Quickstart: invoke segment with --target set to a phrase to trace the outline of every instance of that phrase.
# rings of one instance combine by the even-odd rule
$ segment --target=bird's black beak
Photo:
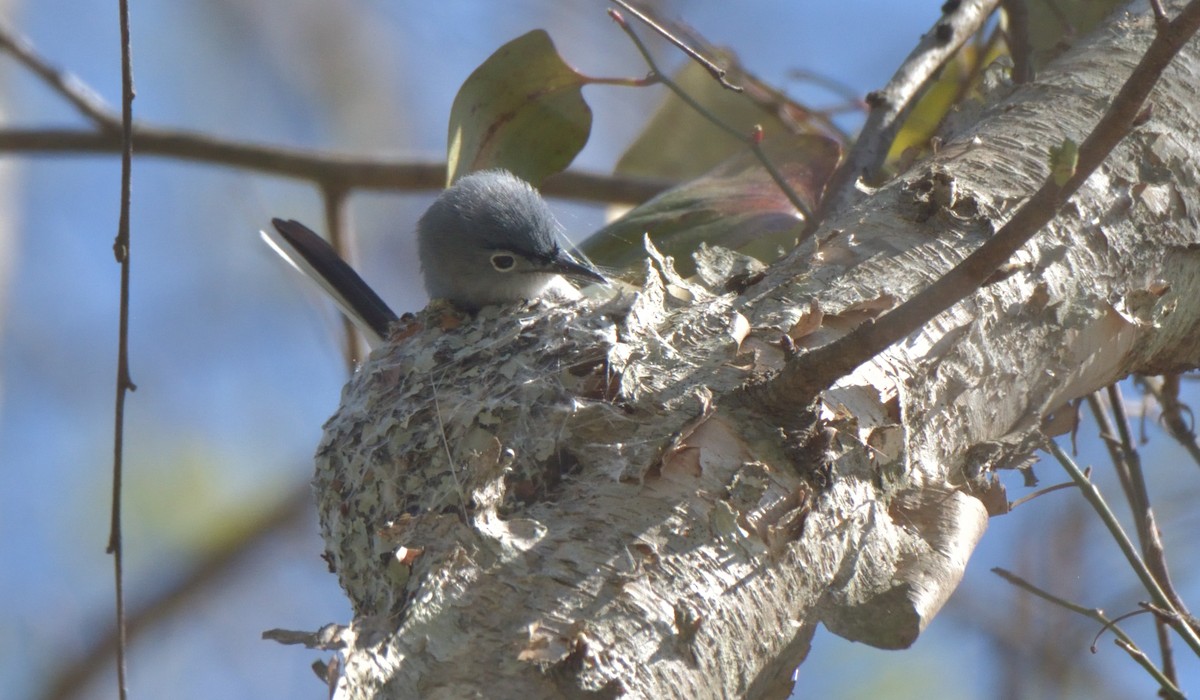
[[[608,280],[589,264],[579,262],[565,251],[560,249],[555,256],[547,264],[547,270],[568,278],[608,285]]]

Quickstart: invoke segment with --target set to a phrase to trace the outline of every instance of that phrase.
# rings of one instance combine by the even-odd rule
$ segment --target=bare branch
[[[1084,474],[1070,457],[1052,440],[1046,439],[1046,448],[1053,454],[1079,487],[1082,494],[1097,513],[1122,551],[1134,572],[1157,605],[1169,613],[1169,619],[1173,627],[1195,653],[1200,654],[1200,636],[1192,626],[1185,610],[1176,607],[1139,555],[1111,509],[1104,500],[1099,490]]]
[[[113,246],[114,253],[120,268],[118,350],[116,374],[113,449],[111,525],[107,552],[113,555],[115,584],[116,666],[119,697],[123,700],[128,696],[126,671],[127,644],[125,610],[122,528],[122,495],[125,404],[128,394],[136,388],[130,376],[128,347],[131,262],[130,209],[133,144],[132,125],[132,107],[134,95],[128,1],[119,0],[120,49],[122,84],[122,105],[120,138],[122,158],[118,229]]]
[[[1179,400],[1180,378],[1179,374],[1168,374],[1160,378],[1142,377],[1138,381],[1158,402],[1162,410],[1161,419],[1165,425],[1169,434],[1184,448],[1196,463],[1200,466],[1200,446],[1194,429],[1195,425],[1193,413],[1190,408]]]
[[[1165,697],[1182,699],[1186,698],[1173,680],[1152,664],[1136,644],[1117,624],[1119,620],[1111,620],[1099,609],[1085,607],[1048,592],[1005,569],[997,567],[990,570],[1012,585],[1028,592],[1050,603],[1094,620],[1102,625],[1104,630],[1111,630],[1117,638],[1117,644],[1134,658],[1160,685]],[[1096,652],[1094,643],[1091,651]]]
[[[1169,18],[1166,13],[1162,4],[1161,0],[1149,0],[1150,7],[1151,7],[1154,14],[1156,25],[1160,31],[1164,30],[1169,26],[1170,22]]]
[[[862,197],[855,183],[860,177],[872,182],[877,180],[879,171],[900,128],[925,88],[968,39],[975,34],[997,7],[999,0],[968,0],[940,19],[934,27],[926,33],[885,87],[870,94],[867,99],[870,112],[856,143],[830,180],[821,210],[820,219],[844,210]]]
[[[741,92],[743,88],[729,82],[726,77],[726,71],[678,37],[661,22],[623,0],[611,0],[617,5],[621,7],[637,18],[673,44],[697,63],[703,67],[725,88],[735,92]]]
[[[110,109],[99,96],[74,75],[57,69],[35,52],[31,41],[17,32],[5,22],[0,21],[0,49],[10,54],[44,82],[54,91],[66,99],[81,113],[101,129],[116,134],[122,129],[122,122]]]
[[[338,186],[349,189],[386,190],[440,190],[444,185],[446,164],[439,162],[418,162],[391,160],[331,152],[259,145],[255,143],[217,138],[197,132],[135,124],[133,134],[138,144],[138,155],[173,158],[206,164],[233,167],[278,176],[311,181],[323,186]],[[657,178],[622,177],[580,172],[564,172],[548,178],[541,188],[544,195],[591,202],[636,204],[648,199],[675,183]],[[0,130],[0,153],[87,154],[114,154],[120,152],[120,135],[93,131],[65,129]]]
[[[1107,391],[1113,411],[1113,417],[1105,410],[1096,393],[1089,395],[1088,402],[1100,429],[1102,441],[1107,449],[1133,515],[1143,557],[1147,566],[1166,594],[1183,614],[1187,614],[1186,606],[1174,588],[1167,565],[1164,548],[1157,534],[1157,527],[1150,503],[1139,455],[1133,443],[1131,431],[1119,389],[1116,385],[1110,385]],[[1173,651],[1165,620],[1160,616],[1155,618],[1155,625],[1163,660],[1163,673],[1172,679],[1176,677]]]
[[[128,632],[130,639],[137,639],[160,623],[194,604],[198,597],[212,590],[213,585],[232,574],[245,560],[249,553],[272,538],[306,524],[311,518],[313,495],[306,479],[265,512],[257,512],[254,521],[216,548],[205,552],[179,579],[141,604],[128,615]],[[76,659],[61,659],[42,696],[43,700],[58,700],[77,696],[96,677],[105,671],[118,647],[114,629],[108,636],[98,638]]]
[[[749,148],[770,175],[777,186],[796,210],[802,214],[806,222],[811,222],[813,218],[812,214],[762,148],[762,132],[761,127],[751,134],[745,134],[723,120],[697,101],[661,70],[646,46],[626,20],[618,12],[610,11],[610,16],[629,37],[648,64],[653,76],[696,112],[723,131]]]
[[[245,169],[315,182],[325,191],[360,189],[440,189],[444,184],[445,164],[393,161],[324,152],[267,146],[212,137],[198,132],[133,124],[132,137],[137,140],[139,155],[162,156]],[[0,130],[0,153],[121,153],[123,146],[121,136],[122,122],[88,86],[69,74],[57,70],[34,51],[30,41],[0,22],[0,49],[10,53],[99,127],[97,131],[68,129]],[[564,173],[551,177],[541,190],[547,195],[594,202],[636,204],[650,198],[674,184],[660,179],[609,176],[581,173]]]

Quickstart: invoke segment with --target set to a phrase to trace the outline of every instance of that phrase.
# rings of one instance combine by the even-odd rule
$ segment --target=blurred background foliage
[[[134,698],[272,698],[325,697],[308,666],[319,654],[259,640],[267,628],[311,629],[348,619],[349,609],[324,564],[307,487],[320,426],[336,405],[345,372],[334,312],[259,242],[256,233],[273,216],[322,222],[320,194],[303,182],[159,158],[137,158],[134,169],[132,371],[139,390],[130,397],[127,440],[127,557],[131,614],[157,603],[132,639],[130,670]],[[0,572],[0,697],[113,697],[111,661],[101,653],[93,676],[80,660],[106,640],[112,625],[112,564],[103,551],[107,536],[118,273],[110,251],[117,220],[118,158],[61,155],[0,158]],[[569,66],[588,76],[639,78],[648,67],[595,0],[541,0],[372,3],[358,0],[147,0],[132,7],[136,116],[151,123],[249,141],[429,162],[444,158],[451,108],[460,85],[499,46],[536,28],[545,29]],[[797,697],[1118,698],[1153,693],[1151,684],[1114,647],[1088,654],[1095,627],[1019,594],[987,572],[1002,565],[1058,593],[1119,614],[1143,598],[1112,544],[1071,492],[1063,490],[995,520],[951,605],[909,652],[881,652],[822,634],[799,674]],[[827,136],[854,132],[862,115],[847,99],[880,87],[940,12],[939,3],[677,0],[655,4],[665,16],[682,18],[715,45],[730,48],[764,87],[828,114]],[[703,138],[677,158],[655,158],[656,145],[685,118],[662,105],[664,89],[587,85],[581,89],[594,115],[590,135],[573,168],[687,178],[706,172],[731,154]],[[0,0],[0,17],[115,106],[120,86],[115,3]],[[423,306],[411,226],[434,192],[354,193],[349,200],[359,270],[398,311]],[[1196,598],[1196,470],[1162,434],[1146,405],[1144,458],[1179,588]],[[63,100],[5,57],[0,60],[0,128],[88,126]],[[555,200],[558,215],[576,241],[604,225],[604,208]],[[663,69],[678,71],[687,64],[678,53],[642,30]],[[1104,462],[1094,429],[1084,424],[1080,462]],[[1198,687],[1194,659],[1183,659],[1184,686]],[[951,100],[918,116],[935,125]],[[923,147],[925,127],[904,137],[906,146]],[[1046,483],[1062,480],[1048,463],[1038,469]],[[965,80],[958,76],[939,88],[957,94]],[[810,76],[835,77],[841,87],[822,86]],[[1129,626],[1148,642],[1148,621]],[[1064,34],[1060,30],[1045,41],[1048,54]]]

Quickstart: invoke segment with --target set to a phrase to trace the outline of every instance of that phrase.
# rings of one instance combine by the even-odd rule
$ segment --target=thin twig
[[[1115,423],[1101,403],[1097,393],[1089,395],[1088,402],[1100,430],[1100,436],[1108,451],[1116,473],[1134,517],[1143,558],[1168,597],[1176,603],[1179,610],[1187,611],[1174,588],[1169,575],[1162,543],[1158,539],[1138,454],[1133,445],[1123,403],[1115,384],[1108,391],[1116,419]],[[1161,617],[1155,617],[1155,626],[1163,661],[1163,673],[1174,680],[1175,676],[1173,653],[1167,622]]]
[[[433,394],[433,405],[442,445],[453,480],[459,497],[457,505],[464,524],[470,520],[467,510],[467,497],[452,450],[449,444],[448,437],[440,407],[438,396],[438,384],[435,376],[432,384]]]
[[[1113,642],[1123,650],[1137,663],[1141,666],[1159,683],[1161,690],[1160,696],[1172,700],[1186,700],[1186,696],[1163,670],[1158,669],[1150,660],[1142,650],[1131,643],[1122,639],[1117,639]]]
[[[345,189],[325,186],[322,190],[327,234],[332,248],[344,260],[351,263],[354,257],[352,252],[353,246],[352,238],[348,233],[346,199],[349,193]],[[342,323],[344,343],[344,356],[348,374],[353,374],[355,368],[364,356],[360,335],[353,321],[344,314],[339,314]]]
[[[1050,603],[1098,622],[1122,639],[1129,639],[1120,628],[1099,609],[1086,607],[1051,593],[1037,586],[1018,575],[1000,567],[995,567],[990,570],[1012,585],[1028,592]]]
[[[1059,490],[1074,488],[1077,486],[1072,482],[1062,482],[1036,491],[1014,501],[1009,504],[1009,511],[1015,510],[1019,506],[1034,499]]]
[[[1114,383],[1107,387],[1106,392],[1112,411],[1112,416],[1120,442],[1122,456],[1129,479],[1129,503],[1134,516],[1138,537],[1144,548],[1148,540],[1149,521],[1152,517],[1150,513],[1149,497],[1139,454],[1133,440],[1127,412],[1119,386]]]
[[[809,69],[791,69],[786,73],[789,79],[805,82],[821,87],[842,99],[845,103],[854,105],[857,111],[866,111],[867,105],[858,92],[851,86],[836,79]]]
[[[1128,420],[1128,415],[1119,386],[1114,383],[1106,389],[1121,442],[1133,495],[1129,503],[1135,521],[1143,558],[1148,568],[1186,624],[1190,621],[1191,615],[1174,585],[1167,562],[1164,546],[1159,535],[1139,453],[1134,443]],[[1164,673],[1175,679],[1174,655],[1170,637],[1166,629],[1166,621],[1161,617],[1156,617],[1158,638],[1163,659],[1162,665]]]
[[[206,548],[203,554],[188,564],[188,569],[164,589],[155,591],[142,599],[128,615],[127,626],[129,640],[136,640],[159,624],[184,610],[194,609],[200,596],[238,571],[239,565],[251,570],[249,555],[273,538],[309,525],[313,517],[313,498],[310,486],[305,482],[297,485],[274,506],[258,504],[253,513],[245,518],[238,516],[239,521],[246,520],[245,526],[213,548]],[[59,658],[42,696],[42,700],[59,700],[76,697],[104,670],[116,652],[119,644],[115,629],[111,634],[92,640],[82,654],[75,658]]]
[[[1148,95],[1171,60],[1200,27],[1200,0],[1192,0],[1172,23],[1170,30],[1157,34],[1099,122],[1078,149],[1078,160],[1073,174],[1060,186],[1051,175],[994,235],[942,277],[872,323],[863,323],[837,340],[788,361],[784,367],[772,380],[746,388],[753,401],[763,402],[775,415],[788,415],[808,405],[813,396],[977,290],[987,278],[1045,226],[1129,132]]]
[[[658,81],[652,76],[648,76],[640,78],[620,77],[603,77],[581,76],[584,83],[588,85],[602,85],[624,87],[646,87],[657,84]]]
[[[116,656],[118,695],[123,700],[127,699],[127,643],[125,609],[121,505],[123,474],[124,414],[127,394],[136,388],[130,377],[128,354],[129,305],[131,268],[130,206],[131,202],[131,177],[133,146],[132,121],[132,105],[134,97],[128,0],[119,0],[122,89],[122,109],[121,126],[122,156],[119,223],[113,249],[120,271],[118,350],[114,423],[113,483],[110,533],[107,551],[112,554],[114,563],[117,651]]]
[[[864,112],[865,103],[857,97],[852,100],[847,101],[813,109],[811,113],[829,117],[836,115]],[[849,138],[844,133],[839,131],[837,135],[845,137],[841,139],[841,143],[849,143]]]
[[[726,77],[726,71],[709,59],[702,55],[669,30],[660,22],[623,0],[611,0],[617,5],[621,7],[637,18],[673,44],[697,63],[703,67],[725,88],[735,92],[741,92],[743,88],[729,82]]]
[[[830,179],[818,218],[822,219],[846,209],[863,196],[855,184],[860,178],[875,184],[897,134],[928,85],[932,83],[941,69],[984,24],[998,5],[999,0],[968,0],[959,4],[953,12],[940,18],[935,26],[925,34],[888,83],[881,89],[868,96],[870,111],[856,143]]]
[[[609,14],[618,25],[630,38],[648,65],[654,77],[690,107],[720,129],[749,148],[768,172],[778,187],[796,210],[801,213],[806,221],[811,221],[813,217],[811,212],[761,148],[761,129],[748,135],[722,120],[697,101],[661,70],[648,49],[627,21],[616,10],[609,10]]]
[[[57,93],[69,102],[81,113],[101,129],[116,135],[122,131],[122,121],[113,114],[107,104],[93,91],[74,75],[60,70],[54,67],[34,50],[32,42],[12,29],[6,22],[0,20],[0,49],[10,54]]]
[[[1099,392],[1093,392],[1087,396],[1086,400],[1099,430],[1099,437],[1107,450],[1114,470],[1127,501],[1132,502],[1134,498],[1133,491],[1128,468],[1124,461],[1123,452],[1120,448],[1120,442],[1117,436],[1116,428],[1100,400]]]
[[[796,104],[783,90],[768,85],[745,71],[735,57],[727,55],[722,58],[730,63],[727,72],[732,72],[743,82],[742,91],[746,99],[764,112],[772,113],[792,134],[820,133],[833,139],[844,146],[850,143],[850,136],[829,117],[829,109],[818,110]],[[718,56],[727,53],[711,44],[703,37],[680,24],[667,22],[660,19],[658,23],[668,26],[695,51],[703,55]],[[858,95],[849,90],[845,95],[855,111],[865,111],[865,104]],[[832,85],[833,81],[827,78],[823,80],[811,73],[826,87],[836,92]],[[804,71],[798,71],[796,75],[803,75]]]
[[[1046,439],[1046,447],[1056,458],[1080,488],[1081,493],[1097,513],[1122,551],[1130,565],[1151,597],[1157,605],[1170,613],[1170,621],[1173,628],[1188,644],[1194,653],[1200,654],[1200,638],[1188,623],[1185,612],[1177,608],[1149,570],[1120,524],[1115,515],[1104,500],[1098,489],[1084,474],[1071,458],[1052,440]]]
[[[1154,665],[1129,636],[1116,624],[1126,616],[1112,620],[1105,615],[1102,610],[1082,606],[1048,592],[1017,575],[1002,568],[997,567],[990,570],[1009,583],[1050,603],[1094,620],[1102,625],[1102,631],[1109,630],[1117,637],[1114,641],[1153,677],[1163,690],[1165,697],[1181,700],[1185,698],[1175,682]],[[1095,640],[1090,648],[1093,653],[1097,652]]]
[[[1194,428],[1194,415],[1191,425],[1184,415],[1192,416],[1191,408],[1179,401],[1180,375],[1172,373],[1158,378],[1144,377],[1139,379],[1139,384],[1155,398],[1161,408],[1161,418],[1169,433],[1188,453],[1196,463],[1200,466],[1200,448]]]

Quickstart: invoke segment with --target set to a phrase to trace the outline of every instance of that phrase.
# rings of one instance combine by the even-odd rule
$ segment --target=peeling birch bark
[[[836,219],[740,295],[678,279],[667,260],[648,262],[641,291],[611,302],[487,310],[466,320],[434,305],[394,334],[348,385],[318,451],[315,485],[329,562],[354,605],[354,619],[338,636],[345,659],[337,693],[345,698],[786,697],[818,623],[850,639],[890,649],[911,645],[953,592],[990,516],[1007,511],[996,470],[1027,467],[1047,425],[1073,400],[1133,372],[1153,373],[1200,366],[1200,205],[1194,153],[1200,152],[1200,45],[1192,41],[1153,95],[1153,117],[1129,137],[1057,218],[980,291],[837,383],[803,416],[762,415],[741,388],[781,367],[790,354],[821,345],[891,308],[959,261],[1002,224],[1050,172],[1049,148],[1086,135],[1144,50],[1154,28],[1141,3],[1069,50],[1035,82],[958,116],[938,152]],[[699,265],[710,273],[728,259],[711,250]]]

